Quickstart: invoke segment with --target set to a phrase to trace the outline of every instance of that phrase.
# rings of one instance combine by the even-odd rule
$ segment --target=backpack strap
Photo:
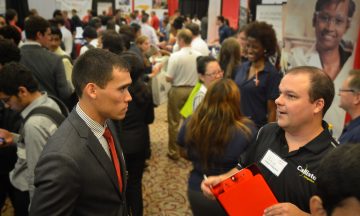
[[[57,111],[49,107],[41,106],[33,109],[25,118],[23,122],[25,125],[25,123],[31,116],[36,115],[43,115],[50,118],[57,126],[61,126],[59,125],[65,120],[65,116]]]
[[[69,111],[67,107],[64,102],[63,102],[58,98],[55,96],[48,94],[48,97],[52,99],[52,100],[56,102],[56,103],[59,107],[63,116],[67,117],[69,113]]]

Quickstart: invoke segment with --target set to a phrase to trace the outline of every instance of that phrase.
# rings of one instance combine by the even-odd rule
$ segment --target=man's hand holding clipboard
[[[201,185],[202,190],[205,196],[213,199],[216,198],[228,214],[232,216],[242,215],[253,216],[263,215],[266,208],[278,203],[277,199],[275,197],[265,181],[256,165],[252,165],[239,171],[239,170],[235,168],[228,172],[227,174],[219,176],[212,176],[204,180]]]

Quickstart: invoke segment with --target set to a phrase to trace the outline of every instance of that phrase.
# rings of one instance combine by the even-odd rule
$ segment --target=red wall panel
[[[223,0],[222,3],[222,16],[223,16],[228,19],[229,19],[230,27],[237,29],[238,27],[239,10],[240,6],[240,0]]]

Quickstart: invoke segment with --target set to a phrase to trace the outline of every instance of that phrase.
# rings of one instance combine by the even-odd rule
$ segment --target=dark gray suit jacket
[[[126,169],[121,147],[115,135],[114,127],[110,121],[108,125],[113,135],[121,167],[123,183],[123,192],[121,193],[118,186],[116,172],[113,163],[107,155],[96,137],[74,109],[55,133],[48,141],[41,155],[35,170],[35,193],[30,206],[30,215],[37,216],[64,216],[68,215],[85,216],[122,216],[127,215],[125,194],[126,182]]]
[[[20,48],[21,52],[21,58],[20,63],[26,67],[32,72],[34,77],[39,83],[40,90],[45,91],[50,94],[59,98],[63,101],[65,101],[69,99],[72,92],[71,88],[67,82],[63,63],[61,58],[38,45],[26,44]]]

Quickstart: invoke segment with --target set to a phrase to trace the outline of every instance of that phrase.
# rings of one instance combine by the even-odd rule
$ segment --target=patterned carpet
[[[166,154],[167,150],[168,135],[167,128],[167,109],[166,103],[155,108],[155,122],[150,126],[152,155],[148,163],[149,164],[144,175],[143,182],[144,210],[144,216],[187,216],[192,215],[188,204],[186,192],[188,174],[191,168],[190,162],[180,159],[179,161],[175,162],[167,158]],[[13,216],[13,212],[10,204],[9,201],[3,209],[3,216]]]
[[[166,156],[168,139],[167,113],[166,103],[155,109],[155,122],[150,126],[152,155],[149,161],[149,166],[144,175],[143,182],[144,210],[144,215],[155,216],[179,216],[192,215],[189,206],[186,193],[188,174],[191,168],[191,163],[183,159],[176,162],[171,160]]]

